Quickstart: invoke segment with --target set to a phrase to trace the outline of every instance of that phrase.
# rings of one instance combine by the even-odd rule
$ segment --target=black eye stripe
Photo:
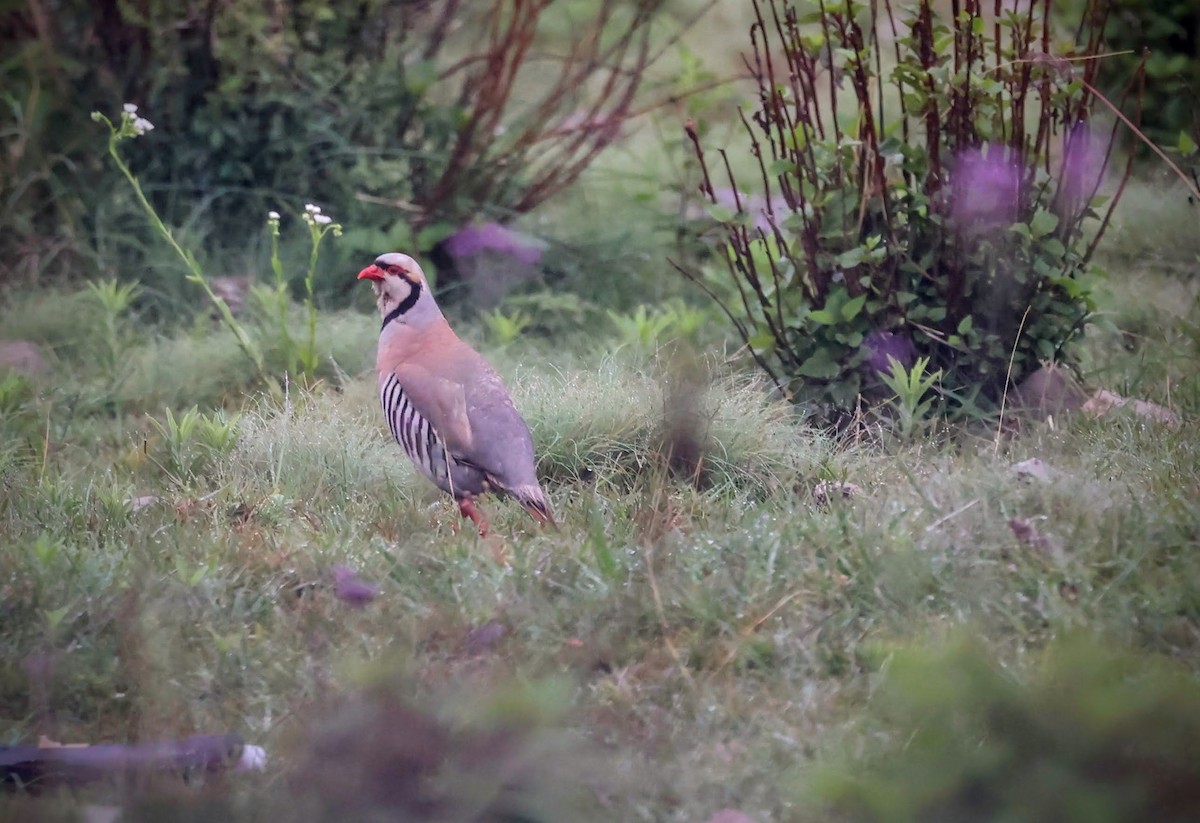
[[[412,287],[409,294],[405,299],[383,318],[382,328],[386,328],[392,321],[409,311],[415,305],[419,298],[421,290],[420,283],[409,280],[405,273],[400,274]]]

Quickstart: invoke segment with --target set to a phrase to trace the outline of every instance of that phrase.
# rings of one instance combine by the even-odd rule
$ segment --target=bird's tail
[[[511,493],[533,518],[541,524],[549,524],[557,529],[557,524],[545,493],[538,485],[526,485],[512,489]]]

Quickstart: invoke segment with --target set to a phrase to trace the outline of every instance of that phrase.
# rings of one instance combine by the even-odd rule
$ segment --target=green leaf
[[[453,234],[456,229],[454,224],[446,222],[436,222],[420,230],[416,235],[414,247],[418,249],[431,249],[438,243]]]
[[[1058,217],[1047,210],[1039,209],[1029,221],[1029,229],[1031,234],[1035,239],[1040,238],[1055,230],[1058,224]]]
[[[598,571],[605,579],[612,580],[617,579],[620,573],[620,568],[615,556],[601,532],[592,542],[593,553]]]
[[[831,379],[837,376],[840,370],[838,365],[832,358],[827,349],[820,349],[801,364],[798,369],[798,375],[819,379]]]
[[[44,613],[48,626],[52,630],[56,628],[60,625],[70,606],[64,606],[60,608],[52,610],[45,610]]]
[[[770,163],[768,167],[768,173],[774,176],[785,175],[795,175],[797,172],[797,164],[786,158],[777,158]]]
[[[1185,130],[1180,132],[1177,147],[1178,151],[1185,157],[1190,156],[1197,151],[1197,144],[1188,132]]]
[[[808,317],[811,321],[819,325],[832,325],[837,321],[832,312],[827,309],[819,309],[809,312]]]
[[[735,214],[733,210],[721,204],[713,204],[708,207],[708,213],[711,218],[717,222],[726,223],[734,221]]]
[[[842,319],[846,321],[851,321],[861,312],[866,300],[866,294],[852,298],[842,305],[841,310]]]
[[[410,224],[406,221],[397,221],[387,233],[387,248],[414,248],[412,231]]]
[[[1052,256],[1058,258],[1062,258],[1066,253],[1066,249],[1062,242],[1056,237],[1049,237],[1043,241],[1042,246],[1043,250]]]
[[[747,342],[751,349],[758,353],[768,351],[774,348],[776,342],[774,336],[769,332],[764,332],[750,338]]]
[[[836,260],[839,266],[846,269],[856,267],[863,261],[866,251],[862,246],[856,246],[837,256]]]
[[[835,405],[845,408],[850,408],[854,406],[860,390],[860,375],[855,372],[829,385],[828,395]]]
[[[973,316],[968,315],[960,321],[957,327],[957,333],[960,335],[966,335],[973,329]]]

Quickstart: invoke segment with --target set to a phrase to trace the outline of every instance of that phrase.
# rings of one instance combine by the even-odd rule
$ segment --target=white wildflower
[[[123,107],[124,111],[130,114],[135,114],[138,109],[138,105],[131,103],[125,103]]]
[[[268,212],[268,219],[274,221],[280,220],[280,214],[276,211],[273,210]]]
[[[311,203],[305,204],[305,211],[310,214],[317,214],[321,212],[321,208]]]
[[[311,225],[313,224],[313,216],[311,212],[306,212],[300,217],[306,224]]]
[[[332,222],[332,218],[327,215],[318,213],[313,215],[314,221],[319,224],[324,225],[328,224]]]
[[[144,135],[145,133],[154,129],[154,125],[146,119],[141,117],[138,117],[133,120],[133,127],[138,135]]]

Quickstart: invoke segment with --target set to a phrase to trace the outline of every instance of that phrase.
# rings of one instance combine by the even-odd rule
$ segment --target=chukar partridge
[[[549,503],[537,479],[534,452],[529,428],[516,409],[501,378],[482,356],[453,333],[435,300],[418,263],[407,254],[391,253],[382,255],[358,274],[358,280],[370,280],[383,318],[377,353],[378,382],[384,415],[393,436],[422,474],[457,501],[461,514],[474,522],[482,536],[487,534],[488,522],[475,506],[475,497],[487,492],[514,497],[538,522],[555,524]]]

